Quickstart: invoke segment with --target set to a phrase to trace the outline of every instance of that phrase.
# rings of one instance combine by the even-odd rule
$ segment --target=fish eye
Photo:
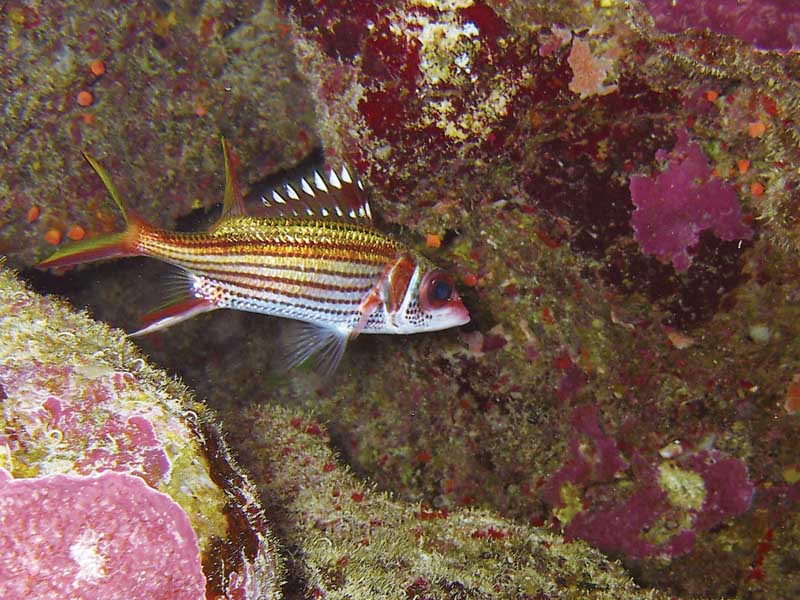
[[[452,298],[454,293],[454,285],[451,278],[444,271],[436,270],[427,274],[422,283],[420,291],[420,303],[423,310],[427,310],[440,308],[447,304]]]
[[[444,279],[434,279],[429,286],[429,299],[433,304],[444,302],[450,299],[453,289],[452,283]]]

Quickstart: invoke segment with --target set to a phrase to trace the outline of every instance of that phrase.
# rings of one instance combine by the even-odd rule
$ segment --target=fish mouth
[[[440,331],[464,325],[470,322],[470,316],[468,310],[460,303],[457,305],[449,306],[445,309],[439,309],[434,321],[422,329],[417,331]]]
[[[470,322],[471,318],[468,309],[459,301],[458,304],[451,307],[448,312],[448,320],[451,324],[452,327],[465,325]]]

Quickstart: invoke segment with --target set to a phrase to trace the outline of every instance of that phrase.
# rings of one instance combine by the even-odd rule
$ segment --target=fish
[[[417,251],[376,229],[361,181],[346,167],[313,173],[282,185],[262,197],[263,215],[248,216],[235,171],[233,153],[224,137],[222,143],[225,179],[222,214],[206,232],[176,232],[156,227],[125,206],[110,176],[95,158],[83,153],[125,219],[125,230],[69,243],[36,265],[39,269],[58,269],[100,260],[136,256],[149,257],[177,266],[178,291],[166,304],[142,317],[144,328],[128,335],[139,336],[162,330],[197,315],[220,309],[234,309],[285,318],[293,325],[283,337],[283,369],[290,369],[311,359],[317,372],[330,375],[340,362],[347,343],[361,334],[409,334],[442,330],[467,324],[471,318],[455,287],[453,277]]]

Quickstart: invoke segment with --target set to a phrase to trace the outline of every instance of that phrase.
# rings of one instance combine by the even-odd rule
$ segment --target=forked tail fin
[[[58,267],[65,267],[100,260],[120,257],[141,255],[138,249],[138,243],[142,228],[151,227],[131,211],[125,208],[109,175],[101,165],[92,157],[85,153],[83,155],[101,179],[112,198],[122,213],[126,223],[126,229],[121,232],[114,233],[70,243],[59,249],[48,258],[36,265],[37,268],[44,269]]]

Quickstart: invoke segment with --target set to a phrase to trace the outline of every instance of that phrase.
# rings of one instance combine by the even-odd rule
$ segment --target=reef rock
[[[7,269],[0,270],[0,548],[0,598],[169,598],[182,599],[224,598],[249,599],[277,598],[283,570],[254,489],[232,461],[205,406],[194,400],[185,387],[146,363],[124,335],[69,309],[59,301],[41,298],[24,288]]]
[[[639,588],[621,568],[581,541],[569,543],[552,532],[505,519],[489,511],[465,508],[455,510],[439,509],[423,503],[406,503],[393,498],[354,476],[330,448],[330,437],[324,425],[303,412],[255,402],[236,413],[237,428],[231,432],[231,443],[248,465],[263,497],[284,516],[275,529],[291,550],[291,571],[298,581],[297,597],[362,600],[391,600],[405,598],[484,600],[507,598],[642,600],[666,600],[667,595]]]
[[[101,183],[81,157],[82,150],[98,158],[114,177],[127,204],[151,221],[168,228],[193,209],[222,202],[223,169],[219,146],[220,134],[234,141],[248,180],[264,177],[301,159],[314,146],[313,111],[291,57],[287,27],[272,2],[186,1],[159,3],[137,0],[111,5],[101,2],[66,2],[44,3],[21,1],[4,2],[0,22],[0,74],[4,83],[4,109],[0,115],[0,127],[4,156],[14,158],[0,163],[0,253],[8,255],[10,265],[21,268],[38,261],[61,241],[99,234],[114,226],[117,216]]]

